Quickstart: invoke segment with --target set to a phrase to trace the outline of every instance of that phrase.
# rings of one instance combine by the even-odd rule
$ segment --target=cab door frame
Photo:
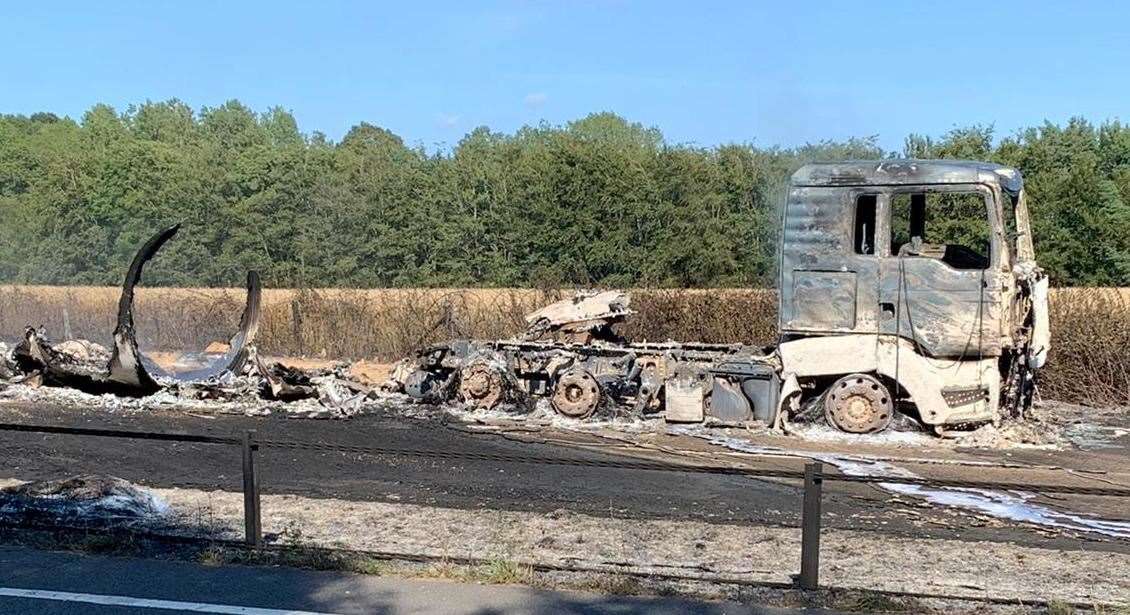
[[[880,261],[878,286],[879,334],[905,338],[912,342],[923,355],[936,358],[975,359],[1000,355],[999,307],[1003,275],[1001,269],[1003,250],[999,205],[995,191],[985,183],[886,186],[880,201],[878,252]],[[985,214],[990,230],[988,265],[985,269],[956,269],[940,259],[922,256],[899,256],[891,253],[893,202],[897,194],[930,193],[980,193],[985,203]]]

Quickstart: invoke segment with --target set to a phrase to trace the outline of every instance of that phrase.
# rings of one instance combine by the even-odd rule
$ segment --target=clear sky
[[[1130,115],[1130,6],[1123,3],[1051,2],[1004,0],[929,2],[863,0],[850,2],[577,2],[220,2],[6,2],[0,48],[0,113],[51,111],[78,119],[89,106],[104,101],[121,110],[131,103],[176,97],[197,108],[235,98],[260,111],[277,104],[294,112],[303,131],[319,130],[336,139],[360,120],[387,127],[412,144],[450,146],[479,124],[507,132],[542,119],[556,125],[604,109],[661,129],[669,141],[710,145],[726,142],[793,145],[824,139],[877,135],[885,148],[898,149],[910,131],[938,135],[957,125],[994,124],[999,135],[1048,120],[1061,122],[1076,114],[1096,122]]]

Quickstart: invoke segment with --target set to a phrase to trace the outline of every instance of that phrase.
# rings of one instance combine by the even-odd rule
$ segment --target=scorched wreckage
[[[663,418],[669,422],[741,423],[758,420],[779,426],[803,409],[818,408],[830,424],[849,432],[864,433],[885,430],[900,411],[939,431],[1023,414],[1031,402],[1035,371],[1045,363],[1050,343],[1047,308],[1048,280],[1035,263],[1025,192],[1020,174],[1012,168],[972,161],[886,160],[808,164],[794,173],[783,211],[779,250],[779,343],[774,347],[663,342],[630,342],[619,337],[615,326],[631,315],[629,296],[619,292],[585,293],[530,314],[525,335],[507,340],[455,340],[422,349],[396,366],[386,388],[429,403],[456,401],[481,410],[505,404],[528,408],[543,400],[559,414],[577,419],[613,415]],[[122,293],[112,355],[104,370],[75,366],[31,329],[15,354],[19,371],[37,374],[47,382],[97,391],[147,395],[168,380],[137,351],[131,312],[133,290],[144,264],[175,231],[174,227],[146,243],[131,266]],[[259,312],[259,281],[253,272],[248,278],[248,303],[239,329],[226,356],[201,372],[176,376],[204,387],[225,373],[258,375],[262,396],[281,400],[316,394],[306,375],[259,361],[252,345]]]
[[[630,314],[627,296],[608,292],[551,306],[529,316],[530,330],[522,340],[456,341],[427,348],[393,375],[408,395],[427,400],[457,399],[480,408],[535,397],[548,398],[556,412],[581,419],[603,408],[661,417],[670,422],[741,422],[758,419],[776,425],[807,400],[819,401],[829,422],[842,430],[861,433],[886,429],[898,409],[911,409],[921,422],[941,432],[948,426],[989,422],[1003,415],[1020,415],[1030,405],[1034,371],[1043,365],[1049,349],[1046,278],[1035,263],[1025,194],[1020,174],[1013,169],[980,162],[893,160],[810,164],[795,172],[783,212],[779,267],[779,343],[775,348],[677,343],[627,343],[613,335],[613,325]],[[955,229],[952,221],[957,207],[973,213],[976,223]],[[974,245],[950,242],[955,235]]]
[[[220,355],[204,355],[208,360],[195,368],[181,371],[166,371],[139,351],[133,315],[135,291],[144,267],[179,230],[179,226],[172,226],[151,237],[136,254],[127,272],[119,300],[112,350],[84,340],[70,340],[53,345],[41,329],[28,327],[21,342],[0,360],[0,382],[75,388],[86,393],[141,397],[165,390],[187,399],[222,400],[251,395],[270,400],[291,401],[302,399],[317,399],[327,405],[355,404],[372,393],[368,388],[330,371],[303,372],[277,364],[267,364],[257,355],[253,341],[259,326],[262,290],[258,273],[248,272],[246,302],[237,331]]]

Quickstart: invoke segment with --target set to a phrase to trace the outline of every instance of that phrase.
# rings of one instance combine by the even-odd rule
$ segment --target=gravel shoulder
[[[264,494],[423,505],[455,509],[547,513],[559,510],[610,518],[689,520],[710,523],[798,527],[801,489],[795,481],[756,480],[737,476],[695,475],[589,467],[538,466],[501,462],[463,462],[324,451],[266,449],[260,454],[261,480]],[[704,462],[799,470],[813,452],[856,451],[849,443],[816,443],[769,435],[747,434],[746,442],[783,453],[777,457],[751,456],[691,435],[660,432],[627,433],[602,428],[584,431],[476,424],[457,421],[448,413],[423,410],[411,417],[396,409],[339,422],[190,412],[176,410],[107,412],[103,409],[55,405],[0,403],[0,418],[5,421],[230,435],[254,428],[264,438],[505,454],[565,456],[607,460],[642,458]],[[0,442],[10,454],[0,459],[0,477],[25,480],[52,479],[82,473],[108,473],[147,487],[237,491],[241,486],[239,450],[221,446],[0,432]],[[1059,549],[1130,552],[1130,541],[1016,522],[960,508],[933,505],[870,485],[830,482],[825,485],[825,526],[905,537],[1004,542]],[[1020,468],[909,462],[899,464],[925,476],[1053,482],[1075,481],[1092,486],[1107,485],[1091,477],[1022,464]],[[1123,519],[1128,513],[1117,499],[1071,497],[1047,503],[1083,513]],[[889,446],[881,450],[889,459],[978,460],[953,449]],[[1109,470],[1100,480],[1130,483]],[[710,431],[738,436],[733,430]],[[1008,462],[1008,451],[995,458]]]
[[[263,496],[263,524],[266,537],[272,544],[340,548],[456,560],[466,558],[512,562],[521,565],[561,566],[610,574],[664,574],[721,582],[788,584],[799,566],[800,538],[798,529],[655,519],[640,520],[600,517],[561,510],[549,513],[490,510],[475,511],[418,505],[352,501],[285,495]],[[833,528],[822,534],[821,585],[834,588],[951,596],[975,600],[1060,601],[1107,604],[1130,603],[1130,555],[1112,552],[1078,551],[945,539],[915,539]],[[155,522],[157,532],[234,539],[242,537],[242,493],[158,488],[149,491],[169,504],[169,513]],[[4,480],[0,487],[19,482]]]

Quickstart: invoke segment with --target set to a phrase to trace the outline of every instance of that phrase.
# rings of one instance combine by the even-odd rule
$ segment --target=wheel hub
[[[552,405],[560,414],[574,418],[584,418],[589,416],[596,410],[601,398],[601,392],[599,384],[592,375],[586,371],[573,369],[568,371],[560,376],[551,399]]]
[[[887,428],[893,417],[893,401],[889,392],[882,382],[872,376],[864,374],[855,374],[840,379],[829,388],[825,398],[825,413],[829,422],[843,431],[854,433],[872,433]]]
[[[475,362],[463,368],[460,374],[460,380],[459,393],[464,402],[476,408],[489,409],[498,405],[503,399],[505,392],[504,380],[498,370],[484,362]]]

